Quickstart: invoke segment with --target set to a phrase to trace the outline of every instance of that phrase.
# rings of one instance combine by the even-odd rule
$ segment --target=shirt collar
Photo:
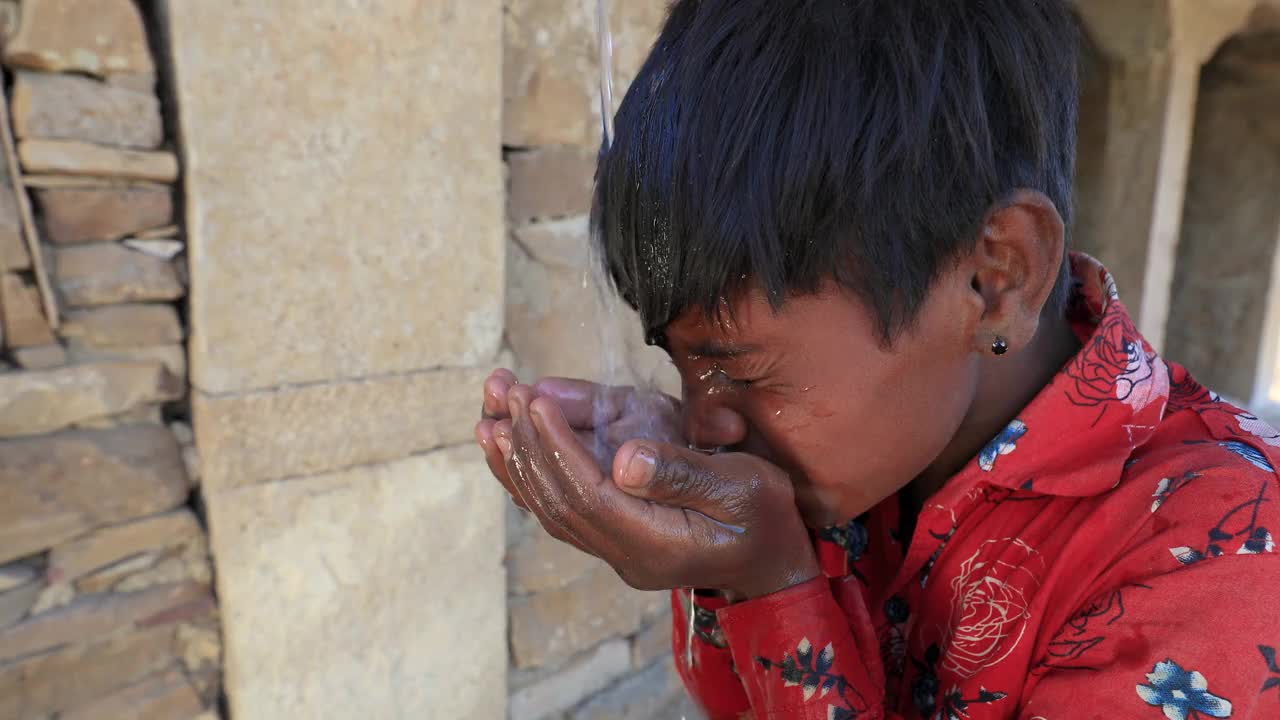
[[[989,484],[1050,495],[1083,497],[1102,493],[1116,486],[1134,450],[1151,439],[1165,412],[1170,393],[1169,369],[1137,330],[1116,289],[1113,277],[1098,261],[1079,252],[1070,256],[1074,285],[1068,316],[1083,347],[1021,413],[939,492],[938,502],[970,493],[977,484]]]

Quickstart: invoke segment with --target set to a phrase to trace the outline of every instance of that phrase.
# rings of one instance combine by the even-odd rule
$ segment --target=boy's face
[[[791,475],[801,513],[812,528],[848,521],[906,485],[926,469],[951,441],[972,405],[978,382],[979,364],[973,342],[982,306],[968,300],[968,276],[954,271],[941,276],[916,319],[888,349],[882,347],[872,315],[854,295],[830,283],[817,295],[791,297],[776,314],[759,288],[742,293],[722,322],[709,321],[699,309],[684,313],[665,329],[668,349],[682,377],[686,435],[694,445],[752,453],[777,464]]]

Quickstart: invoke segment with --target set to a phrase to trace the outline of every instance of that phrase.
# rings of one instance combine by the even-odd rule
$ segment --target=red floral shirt
[[[689,591],[673,592],[675,661],[688,690],[712,718],[1026,718],[1280,718],[1280,607],[1280,564],[1270,530],[1280,526],[1279,435],[1264,423],[1198,385],[1181,366],[1161,360],[1138,334],[1107,273],[1095,260],[1073,256],[1077,288],[1070,315],[1084,347],[1028,407],[922,509],[912,538],[902,537],[897,499],[893,497],[846,525],[822,530],[815,541],[826,576],[761,599],[729,606],[714,596],[695,595],[693,617],[688,611]]]

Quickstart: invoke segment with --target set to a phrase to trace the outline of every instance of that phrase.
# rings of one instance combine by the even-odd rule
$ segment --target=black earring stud
[[[995,340],[992,344],[992,352],[997,356],[1003,356],[1008,352],[1009,348],[1008,342],[1004,338],[997,336]]]

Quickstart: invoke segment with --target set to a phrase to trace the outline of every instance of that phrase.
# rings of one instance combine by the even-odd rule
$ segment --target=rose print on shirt
[[[1273,447],[1280,447],[1280,433],[1266,422],[1256,416],[1246,412],[1239,412],[1235,417],[1241,431]]]
[[[1016,537],[984,541],[974,553],[960,564],[959,573],[951,580],[952,602],[944,640],[942,666],[962,679],[967,679],[1003,660],[1017,647],[1025,632],[1030,615],[1028,607],[1033,588],[1040,581],[1031,566],[1043,568],[1043,560],[1035,550]]]
[[[1172,660],[1168,659],[1156,664],[1152,672],[1146,675],[1147,684],[1138,684],[1136,688],[1139,696],[1150,705],[1161,707],[1168,720],[1184,720],[1203,717],[1228,718],[1232,712],[1232,703],[1228,700],[1210,693],[1205,676],[1198,671],[1188,671]]]

